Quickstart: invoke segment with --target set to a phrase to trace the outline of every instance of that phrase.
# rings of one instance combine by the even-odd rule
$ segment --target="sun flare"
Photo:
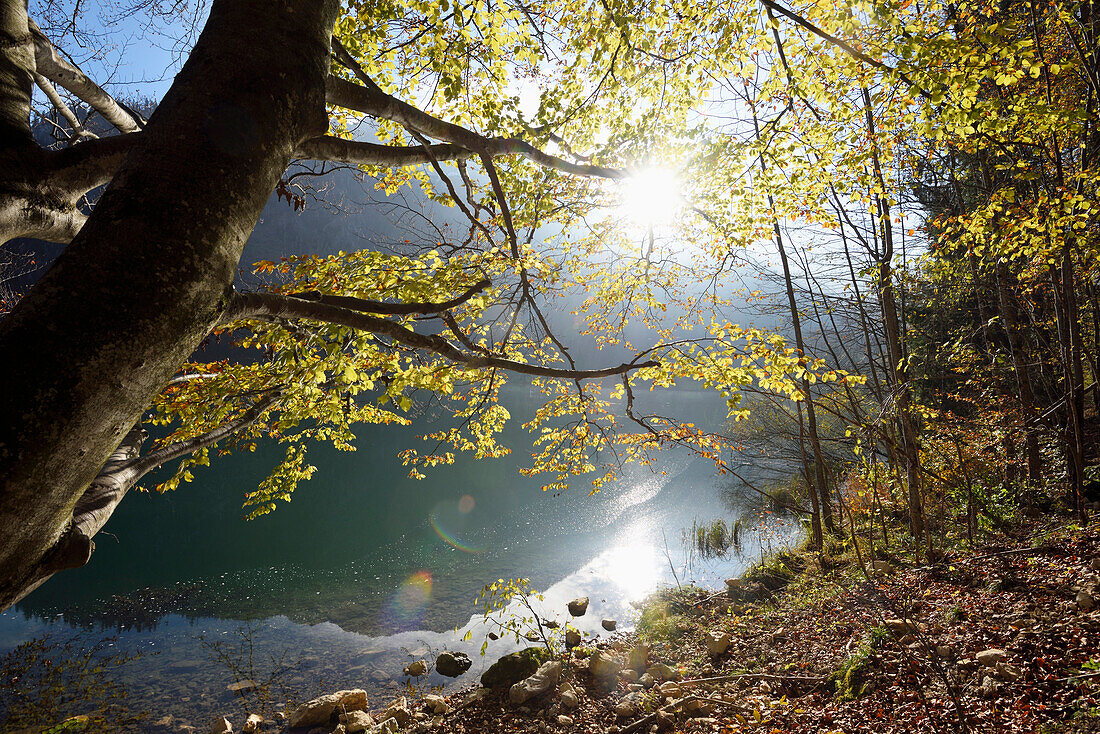
[[[658,167],[646,167],[635,172],[622,181],[620,192],[619,217],[634,225],[644,227],[661,227],[671,225],[683,208],[683,198],[680,179],[672,169]]]

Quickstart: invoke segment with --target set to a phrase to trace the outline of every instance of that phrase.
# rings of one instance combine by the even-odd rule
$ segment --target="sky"
[[[172,14],[157,12],[156,0],[83,0],[75,17],[79,35],[58,32],[73,16],[73,0],[57,2],[32,1],[29,10],[31,16],[57,45],[91,78],[113,95],[126,100],[160,99],[171,85],[205,20],[207,9],[205,0],[190,0],[164,4],[178,6]],[[134,10],[135,5],[148,6]]]

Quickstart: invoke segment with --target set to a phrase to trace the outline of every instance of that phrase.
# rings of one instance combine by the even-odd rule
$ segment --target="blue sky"
[[[81,39],[70,36],[59,38],[49,32],[46,4],[40,0],[32,0],[29,10],[32,18],[46,29],[48,34],[80,67],[85,73],[115,96],[125,99],[145,98],[160,99],[167,90],[186,57],[206,17],[207,3],[200,0],[182,4],[182,12],[169,16],[157,16],[145,10],[129,12],[127,6],[137,4],[128,0],[85,0],[79,5],[78,26],[85,34]],[[63,3],[69,8],[59,8],[58,18],[71,17],[71,3]]]

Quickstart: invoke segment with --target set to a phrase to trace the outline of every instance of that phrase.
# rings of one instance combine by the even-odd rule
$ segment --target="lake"
[[[514,386],[504,396],[517,428],[510,433],[511,456],[479,462],[464,459],[419,481],[409,479],[397,456],[425,427],[364,427],[355,453],[316,450],[311,459],[320,470],[273,514],[246,523],[242,518],[242,493],[256,486],[274,462],[279,447],[215,460],[189,484],[166,496],[132,491],[96,540],[96,550],[88,567],[60,574],[0,618],[0,653],[48,633],[51,645],[78,637],[80,646],[99,644],[107,654],[141,654],[112,671],[127,693],[127,706],[159,719],[166,714],[204,727],[214,715],[239,712],[245,701],[226,687],[240,680],[274,677],[287,696],[303,698],[328,689],[365,686],[376,700],[401,689],[405,663],[449,649],[468,652],[475,665],[456,685],[469,683],[498,656],[516,648],[514,640],[492,641],[484,658],[479,653],[488,630],[473,603],[484,583],[523,576],[545,594],[544,614],[567,622],[565,603],[578,595],[591,597],[590,611],[575,624],[588,634],[602,633],[600,619],[613,618],[629,630],[637,613],[631,605],[662,584],[695,582],[716,587],[757,557],[798,535],[797,522],[767,516],[729,492],[733,480],[718,476],[712,463],[678,451],[663,454],[656,468],[629,468],[616,483],[591,497],[583,478],[567,493],[541,492],[539,479],[522,477],[517,470],[529,456],[529,436],[517,427],[534,407],[536,394]],[[748,514],[762,531],[751,533],[741,556],[703,561],[682,538],[694,521],[731,520]],[[656,407],[692,417],[701,426],[719,426],[724,418],[725,400],[708,393],[679,390],[657,398]],[[422,683],[440,685],[449,682],[433,673]]]

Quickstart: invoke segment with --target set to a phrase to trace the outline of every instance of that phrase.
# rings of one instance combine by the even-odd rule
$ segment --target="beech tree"
[[[170,461],[183,460],[163,489],[190,478],[191,466],[207,463],[210,447],[248,449],[265,437],[287,443],[287,457],[245,502],[253,515],[268,512],[314,470],[304,459],[308,442],[322,440],[350,449],[354,423],[404,421],[418,391],[449,401],[459,425],[432,435],[436,448],[404,457],[414,474],[469,450],[484,458],[505,450],[495,441],[509,415],[495,400],[507,373],[529,375],[546,393],[545,405],[526,426],[536,434],[532,472],[551,472],[549,487],[562,488],[570,475],[595,472],[595,490],[625,461],[648,461],[651,450],[682,443],[720,462],[722,439],[674,417],[641,414],[633,391],[692,378],[723,393],[735,410],[737,387],[756,379],[796,397],[795,381],[814,368],[776,337],[695,313],[705,337],[687,339],[660,321],[670,306],[696,298],[676,289],[691,268],[647,244],[619,242],[599,227],[541,248],[540,228],[569,229],[612,197],[600,181],[619,180],[653,159],[653,141],[691,135],[687,120],[703,71],[663,52],[688,44],[701,25],[688,6],[657,6],[641,19],[610,8],[582,25],[577,8],[546,4],[349,3],[299,1],[216,0],[186,62],[148,121],[107,93],[62,54],[28,14],[27,0],[1,0],[0,5],[0,241],[29,236],[66,244],[65,251],[0,324],[3,351],[0,441],[0,608],[8,607],[57,571],[87,563],[95,535],[127,492],[149,471]],[[362,167],[390,191],[411,183],[462,211],[470,223],[465,239],[413,242],[408,255],[360,252],[259,263],[255,270],[274,279],[259,292],[236,292],[233,285],[243,246],[272,192],[289,195],[284,174],[294,160],[333,161]],[[582,331],[627,357],[612,364],[581,366],[553,331],[540,302],[570,288],[585,291]],[[259,352],[254,361],[192,365],[187,361],[204,339],[220,330]],[[53,107],[69,137],[62,145],[43,149],[31,134],[36,87]],[[540,84],[538,111],[524,115],[514,85],[527,75]],[[94,135],[66,98],[97,112],[118,134]],[[709,34],[736,29],[744,18],[710,10]],[[655,340],[636,346],[623,336],[631,320],[651,326]],[[170,428],[147,448],[141,424],[145,412]],[[352,134],[362,120],[372,121],[373,143]],[[402,100],[400,93],[425,97],[420,107]],[[109,183],[93,206],[85,197]]]

